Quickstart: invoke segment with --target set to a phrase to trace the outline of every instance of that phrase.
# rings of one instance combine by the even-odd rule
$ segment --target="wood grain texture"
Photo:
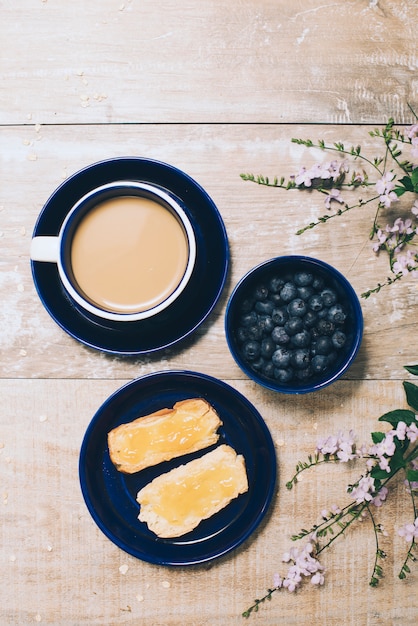
[[[281,254],[304,253],[331,263],[351,281],[358,294],[384,280],[388,273],[387,258],[374,255],[368,236],[376,206],[364,207],[299,236],[294,235],[297,229],[324,213],[323,195],[261,187],[240,178],[242,172],[262,173],[271,177],[296,173],[302,165],[329,160],[328,155],[291,144],[291,137],[323,138],[330,142],[344,140],[348,145],[361,143],[371,158],[381,153],[381,145],[368,137],[368,126],[321,127],[273,125],[122,125],[113,126],[4,128],[0,134],[1,176],[11,184],[2,185],[0,203],[2,291],[5,295],[0,312],[3,327],[8,330],[0,336],[2,355],[0,370],[2,377],[126,378],[169,367],[199,369],[209,374],[228,379],[243,378],[227,349],[224,333],[224,316],[227,300],[234,285],[250,268],[265,260]],[[231,252],[231,265],[228,281],[217,307],[196,334],[178,346],[153,356],[125,359],[108,356],[78,344],[58,327],[45,311],[34,288],[29,265],[29,246],[34,225],[45,201],[66,176],[89,164],[108,157],[134,154],[168,162],[185,171],[204,187],[218,207],[226,226]],[[357,360],[346,376],[353,379],[400,378],[406,376],[402,366],[416,361],[415,345],[412,341],[417,307],[416,281],[406,278],[362,303],[365,322],[364,340]],[[406,198],[403,207],[406,216],[410,209]]]
[[[235,381],[234,386],[255,404],[271,430],[278,457],[278,488],[271,511],[254,536],[233,553],[209,565],[176,569],[157,567],[128,556],[107,540],[92,520],[83,502],[78,482],[78,455],[84,432],[97,407],[124,381],[88,380],[15,380],[0,382],[1,405],[0,412],[0,463],[2,482],[0,554],[3,582],[0,588],[0,621],[3,626],[37,623],[67,626],[90,624],[124,624],[206,626],[243,623],[242,612],[272,584],[273,572],[283,571],[282,555],[291,546],[290,535],[319,520],[322,509],[348,501],[345,487],[362,469],[362,462],[356,470],[330,464],[311,470],[291,493],[285,489],[285,482],[292,476],[296,460],[305,460],[321,437],[342,429],[354,428],[360,441],[367,441],[381,409],[404,406],[402,387],[397,381],[338,382],[333,388],[311,397],[290,398],[263,391],[248,381]],[[308,587],[296,595],[281,592],[249,619],[251,624],[307,626],[311,624],[358,626],[414,626],[418,610],[415,575],[403,583],[396,578],[405,554],[405,541],[396,535],[396,528],[410,519],[409,500],[401,498],[402,484],[390,491],[387,505],[375,514],[389,535],[382,538],[382,548],[386,550],[385,577],[377,590],[367,586],[374,554],[374,538],[370,520],[360,523],[323,555],[322,561],[327,569],[327,584],[320,589]],[[128,566],[125,575],[118,568]]]
[[[400,123],[413,121],[407,103],[417,106],[418,96],[416,34],[418,7],[416,0],[339,0],[331,3],[314,0],[243,0],[228,4],[220,0],[185,0],[181,5],[171,0],[156,5],[152,0],[105,0],[87,5],[81,0],[69,3],[64,0],[24,0],[18,3],[3,0],[0,33],[3,50],[0,61],[0,124],[51,123],[180,122],[251,122],[382,123],[391,115]]]
[[[354,428],[360,442],[368,442],[381,414],[406,405],[401,381],[409,376],[402,366],[416,362],[417,283],[407,278],[362,302],[365,325],[363,344],[354,364],[340,381],[312,395],[293,397],[272,393],[247,379],[229,354],[224,332],[224,313],[233,286],[253,266],[276,255],[304,253],[331,263],[348,278],[359,295],[388,275],[387,258],[373,254],[368,236],[376,206],[367,205],[297,237],[295,230],[324,214],[323,196],[258,186],[240,179],[241,173],[289,177],[302,167],[330,160],[330,155],[291,143],[292,136],[362,146],[370,158],[383,154],[379,143],[368,132],[391,116],[402,125],[415,121],[408,104],[418,110],[416,27],[418,20],[418,0],[238,0],[188,0],[157,3],[146,0],[104,0],[86,3],[81,0],[6,0],[0,1],[0,315],[0,564],[0,625],[11,626],[36,623],[66,626],[140,624],[146,626],[220,626],[244,623],[241,613],[273,584],[273,573],[282,571],[281,555],[290,548],[290,535],[318,521],[323,508],[347,502],[346,485],[359,478],[363,466],[323,465],[308,472],[292,492],[285,489],[297,462],[312,453],[320,437]],[[30,239],[40,211],[51,193],[69,176],[86,165],[115,156],[142,156],[170,163],[193,177],[211,195],[224,221],[230,243],[231,263],[227,283],[215,310],[193,336],[169,350],[137,358],[114,357],[86,347],[72,339],[47,315],[33,284],[29,259]],[[238,550],[206,566],[175,569],[154,566],[124,554],[101,533],[88,513],[79,488],[78,459],[83,436],[94,413],[114,391],[137,376],[167,369],[194,370],[220,378],[245,395],[261,413],[274,438],[278,461],[277,493],[264,523]],[[280,593],[249,618],[251,624],[303,626],[415,626],[418,619],[416,567],[405,582],[396,578],[408,548],[396,529],[413,517],[403,484],[394,485],[376,519],[384,524],[385,576],[377,590],[367,586],[376,550],[371,520],[360,523],[323,555],[327,583],[319,590],[310,585],[299,594]],[[395,209],[407,218],[411,201],[405,196]],[[389,222],[396,214],[390,212],[381,219]]]

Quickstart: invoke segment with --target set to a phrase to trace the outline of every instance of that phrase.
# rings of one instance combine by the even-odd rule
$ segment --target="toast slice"
[[[216,431],[222,423],[216,412],[210,404],[200,397],[177,402],[172,409],[165,408],[148,415],[140,417],[129,423],[120,425],[108,433],[108,443],[110,458],[118,470],[124,473],[134,473],[146,468],[177,457],[203,449],[217,442],[219,437]]]
[[[146,523],[151,531],[161,538],[179,537],[191,531],[199,525],[201,521],[210,517],[225,507],[234,499],[249,490],[244,457],[237,454],[232,447],[223,444],[202,456],[157,477],[137,493],[137,500],[140,506],[139,520]]]

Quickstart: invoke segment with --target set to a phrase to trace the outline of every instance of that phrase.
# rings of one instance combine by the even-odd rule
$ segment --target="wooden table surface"
[[[0,108],[0,378],[1,558],[0,625],[41,624],[68,626],[121,624],[203,626],[246,623],[241,613],[271,585],[293,533],[317,520],[322,509],[341,500],[353,474],[348,467],[318,467],[294,491],[284,488],[297,463],[314,450],[319,437],[352,428],[366,442],[381,413],[406,405],[401,381],[409,376],[402,366],[418,362],[414,339],[418,309],[416,282],[407,278],[362,302],[365,326],[363,343],[355,363],[341,380],[317,393],[299,397],[276,394],[253,384],[235,364],[227,348],[223,323],[226,304],[234,284],[253,266],[272,256],[302,252],[329,262],[345,274],[359,295],[387,275],[387,259],[373,255],[368,235],[374,209],[367,208],[296,237],[295,230],[321,213],[322,199],[255,185],[240,179],[241,172],[289,176],[319,155],[291,142],[292,136],[360,144],[373,158],[377,143],[368,133],[392,116],[399,125],[414,122],[408,103],[418,109],[417,0],[382,0],[300,0],[180,1],[104,0],[97,2],[54,0],[1,1]],[[227,283],[215,310],[190,339],[161,353],[133,358],[113,356],[86,347],[66,334],[44,310],[32,281],[28,252],[33,228],[46,199],[65,178],[95,161],[125,155],[157,159],[173,165],[194,178],[211,195],[225,223],[232,259]],[[261,413],[275,441],[278,464],[277,492],[265,521],[239,549],[207,565],[179,568],[158,567],[130,556],[111,543],[94,524],[82,497],[77,476],[80,445],[91,418],[108,396],[128,381],[148,373],[174,369],[193,370],[217,377],[245,395]],[[323,556],[327,582],[319,589],[310,586],[297,594],[279,593],[248,622],[276,625],[412,626],[418,622],[417,568],[405,582],[396,577],[407,546],[395,529],[410,520],[411,510],[400,486],[378,517],[387,529],[385,576],[376,590],[368,586],[374,555],[373,529],[369,521],[358,525]]]

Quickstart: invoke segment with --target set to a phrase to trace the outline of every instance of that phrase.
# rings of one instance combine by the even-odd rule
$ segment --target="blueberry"
[[[329,288],[326,288],[321,291],[321,295],[323,302],[326,307],[329,307],[333,305],[337,302],[337,294],[333,289]]]
[[[284,329],[289,336],[295,335],[297,333],[302,331],[303,329],[303,320],[299,317],[290,317],[284,325]]]
[[[330,365],[334,364],[337,360],[338,356],[336,351],[333,351],[328,354],[328,364]]]
[[[303,317],[305,314],[307,310],[306,304],[304,300],[300,298],[294,298],[288,305],[288,310],[289,314],[292,318],[293,316],[297,317]]]
[[[319,320],[316,327],[318,331],[319,335],[331,336],[334,332],[335,330],[335,326],[333,322],[328,319],[324,318]]]
[[[315,292],[312,286],[308,285],[309,286],[298,287],[298,296],[304,300],[304,301],[308,301],[311,296],[314,295]]]
[[[313,282],[312,287],[317,291],[321,291],[324,287],[324,282],[323,278],[319,276],[315,276]]]
[[[283,383],[288,383],[293,379],[294,373],[292,369],[290,368],[275,368],[274,371],[274,377],[278,382]]]
[[[270,300],[266,300],[262,301],[256,301],[255,304],[254,308],[257,313],[264,315],[271,315],[274,309],[274,303]]]
[[[314,327],[310,329],[312,344],[315,344],[318,339],[321,335],[318,330],[317,327]]]
[[[295,274],[294,279],[295,284],[300,287],[304,287],[312,284],[314,278],[312,274],[310,272],[304,271],[300,271]]]
[[[253,293],[252,293],[254,300],[259,301],[263,301],[267,299],[269,294],[269,291],[267,286],[263,284],[262,284],[255,286]]]
[[[271,336],[272,340],[278,345],[285,345],[289,343],[290,339],[289,335],[288,335],[283,326],[276,326],[273,330]]]
[[[304,316],[303,321],[305,328],[310,329],[314,327],[317,323],[318,321],[318,317],[316,313],[312,311],[307,311],[306,315]]]
[[[308,330],[304,329],[302,331],[297,333],[291,337],[291,344],[294,346],[298,348],[302,348],[307,347],[310,345],[311,341],[311,336]]]
[[[310,359],[309,350],[306,348],[298,348],[291,353],[291,365],[296,369],[304,369],[308,367],[310,363]]]
[[[259,356],[256,360],[251,362],[251,368],[256,371],[260,371],[264,365],[265,363],[265,359],[261,356]]]
[[[282,300],[279,293],[270,293],[269,296],[269,298],[274,304],[276,306],[283,304]]]
[[[272,362],[270,361],[266,361],[263,365],[261,369],[262,373],[267,377],[269,378],[273,378],[274,376],[274,366]]]
[[[325,307],[323,309],[317,312],[318,316],[319,319],[323,319],[327,318],[328,312],[329,309]]]
[[[315,294],[310,297],[308,301],[308,306],[311,311],[315,311],[316,312],[322,310],[324,305],[323,299],[321,295],[319,294]]]
[[[248,332],[246,328],[241,326],[237,328],[235,335],[238,342],[241,343],[245,342],[248,338]]]
[[[332,336],[331,338],[333,346],[337,349],[340,349],[345,345],[346,341],[346,336],[344,332],[340,330],[336,330]]]
[[[260,356],[261,350],[260,342],[251,340],[244,343],[242,347],[242,350],[244,358],[249,361],[254,361]]]
[[[331,338],[327,336],[320,336],[316,342],[315,350],[316,354],[323,355],[328,355],[332,350],[333,346]]]
[[[273,322],[277,325],[282,326],[284,325],[287,320],[288,320],[289,316],[287,309],[283,307],[279,308],[276,308],[273,310],[272,317]]]
[[[255,311],[251,311],[241,316],[240,321],[241,326],[248,327],[253,325],[257,323],[258,317]]]
[[[346,318],[346,313],[342,305],[337,303],[330,307],[328,311],[328,319],[333,322],[337,324],[343,324]]]
[[[311,361],[311,367],[314,374],[321,374],[325,372],[327,370],[329,362],[328,360],[328,356],[320,354],[318,354],[313,357]]]
[[[274,276],[269,280],[268,285],[268,287],[270,291],[276,294],[278,294],[284,285],[284,281],[281,277]]]
[[[262,333],[266,335],[270,335],[275,325],[273,321],[271,316],[266,315],[264,316],[259,316],[258,323],[258,324],[262,331]]]
[[[309,381],[312,377],[313,373],[312,369],[309,364],[306,368],[296,370],[295,374],[297,379],[302,382],[305,382]]]
[[[290,351],[285,348],[281,347],[274,351],[271,359],[273,363],[277,368],[282,369],[287,368],[290,363],[290,359],[291,355]]]
[[[247,333],[249,341],[250,340],[260,341],[263,335],[263,329],[261,325],[258,322],[247,328]]]
[[[281,297],[284,302],[288,303],[292,300],[297,297],[298,293],[297,291],[297,287],[292,282],[288,281],[284,285],[280,292]]]
[[[264,338],[261,343],[261,356],[265,358],[271,358],[276,348],[276,345],[274,341],[270,338]]]

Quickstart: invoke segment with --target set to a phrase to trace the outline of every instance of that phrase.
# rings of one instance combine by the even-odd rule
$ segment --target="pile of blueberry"
[[[264,376],[281,384],[307,383],[323,377],[332,369],[347,343],[347,334],[348,310],[341,301],[339,294],[333,287],[326,284],[323,278],[308,271],[296,271],[282,276],[272,275],[252,289],[240,303],[235,334],[242,357],[251,369]]]

